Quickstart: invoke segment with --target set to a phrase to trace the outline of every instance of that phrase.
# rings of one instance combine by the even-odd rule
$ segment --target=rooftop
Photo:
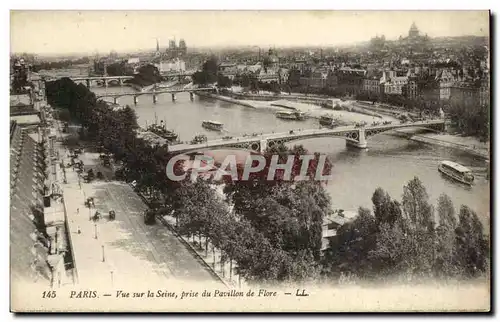
[[[30,96],[29,94],[19,94],[15,95],[10,95],[10,104],[11,106],[24,105],[31,105]]]
[[[41,123],[39,122],[41,121],[39,116],[35,114],[32,114],[28,115],[23,115],[11,116],[11,121],[16,121],[18,125],[22,126],[25,125],[33,125]]]

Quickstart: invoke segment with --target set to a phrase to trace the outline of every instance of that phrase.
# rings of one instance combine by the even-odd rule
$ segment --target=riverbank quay
[[[382,109],[370,109],[354,101],[343,101],[337,98],[331,98],[319,96],[306,96],[294,94],[252,94],[228,91],[224,90],[221,95],[205,94],[202,95],[210,95],[214,98],[241,105],[256,108],[270,108],[294,109],[306,113],[308,117],[319,119],[329,113],[334,113],[341,111],[365,115],[373,118],[359,120],[355,118],[349,122],[375,121],[374,118],[394,121],[400,113],[396,112],[392,112]],[[335,104],[339,105],[342,109],[332,110]]]
[[[370,111],[390,116],[394,117],[398,117],[402,114],[406,114],[405,112],[396,108],[393,109],[380,107],[378,104],[372,105],[365,102],[357,102],[357,101],[353,103],[356,107]]]
[[[265,101],[275,101],[279,100],[284,99],[291,101],[306,103],[322,106],[328,104],[332,101],[332,98],[317,96],[311,96],[299,95],[294,93],[288,94],[271,94],[273,93],[265,94],[254,94],[237,92],[224,90],[222,93],[224,96],[239,100]]]
[[[285,100],[291,102],[303,103],[315,105],[323,107],[328,106],[332,109],[335,104],[349,108],[353,108],[356,112],[381,118],[385,115],[395,117],[399,116],[402,112],[396,107],[392,107],[386,104],[382,106],[379,104],[373,105],[367,102],[350,100],[343,100],[339,98],[313,94],[309,95],[305,95],[296,93],[285,94],[287,93],[273,94],[274,93],[265,94],[258,94],[244,93],[236,91],[224,91],[223,95],[240,100],[263,101],[269,102],[272,101]]]
[[[463,151],[484,159],[490,160],[490,151],[489,147],[487,143],[483,143],[475,138],[471,137],[462,137],[453,135],[445,134],[421,134],[419,135],[415,135],[410,138],[412,140],[428,144],[432,144],[451,148]]]
[[[215,94],[204,92],[195,92],[195,94],[201,97],[204,97],[216,99],[227,102],[251,108],[256,108],[256,106],[248,103],[247,102],[243,102],[237,99],[236,99],[226,96]]]

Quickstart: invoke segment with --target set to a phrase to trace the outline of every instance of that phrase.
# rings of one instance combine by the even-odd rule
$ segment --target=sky
[[[10,17],[11,33],[11,52],[26,52],[40,54],[99,53],[107,53],[113,50],[120,52],[142,49],[154,49],[158,38],[161,47],[168,47],[168,39],[184,39],[189,47],[230,46],[248,45],[265,46],[331,46],[366,41],[377,35],[385,35],[387,39],[397,39],[400,35],[406,36],[413,21],[422,33],[432,37],[472,35],[489,36],[489,13],[485,11],[11,11]]]

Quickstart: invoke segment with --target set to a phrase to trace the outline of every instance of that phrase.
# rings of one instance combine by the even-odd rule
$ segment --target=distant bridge
[[[444,131],[445,121],[441,120],[433,120],[409,123],[371,126],[362,127],[348,126],[337,127],[333,129],[315,129],[285,132],[281,133],[271,133],[254,136],[248,136],[225,139],[212,140],[205,143],[195,144],[178,144],[168,146],[168,151],[176,153],[186,153],[208,149],[221,148],[233,148],[244,149],[259,152],[263,152],[269,147],[283,143],[313,138],[326,137],[337,137],[345,139],[347,145],[362,149],[367,147],[367,138],[382,132],[403,128],[418,128],[440,132]]]
[[[164,77],[190,77],[197,71],[195,70],[185,70],[187,71],[183,71],[165,72],[160,72],[160,75]]]
[[[75,82],[84,81],[86,82],[86,86],[90,89],[92,82],[102,82],[106,88],[110,83],[114,83],[122,86],[125,80],[133,79],[135,76],[73,76],[75,77],[69,76],[69,78]],[[50,76],[42,77],[44,81],[51,81],[67,77],[68,76],[56,77]]]
[[[213,87],[208,87],[206,88],[194,88],[172,89],[166,89],[149,91],[141,92],[130,92],[112,93],[108,93],[97,95],[96,94],[96,98],[113,98],[115,104],[119,103],[118,102],[118,98],[125,96],[133,96],[134,100],[134,104],[138,104],[138,97],[144,95],[152,95],[153,103],[157,103],[157,96],[162,94],[166,94],[168,93],[172,95],[172,100],[175,101],[176,99],[176,93],[187,92],[190,94],[190,100],[194,99],[194,93],[204,91],[216,91],[217,89]]]
[[[76,82],[85,81],[87,87],[90,88],[93,82],[101,82],[106,87],[110,84],[115,84],[123,86],[125,80],[129,80],[134,78],[134,76],[101,76],[74,76],[67,77]],[[195,71],[185,71],[181,72],[167,72],[159,74],[167,79],[174,79],[178,78],[180,82],[184,77],[191,77]],[[50,81],[62,78],[66,76],[59,77],[49,76],[45,76],[43,81]]]

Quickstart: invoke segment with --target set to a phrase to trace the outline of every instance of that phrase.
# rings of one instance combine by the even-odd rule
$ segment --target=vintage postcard
[[[487,312],[491,310],[490,129],[490,13],[486,11],[10,11],[10,254],[11,312]]]

